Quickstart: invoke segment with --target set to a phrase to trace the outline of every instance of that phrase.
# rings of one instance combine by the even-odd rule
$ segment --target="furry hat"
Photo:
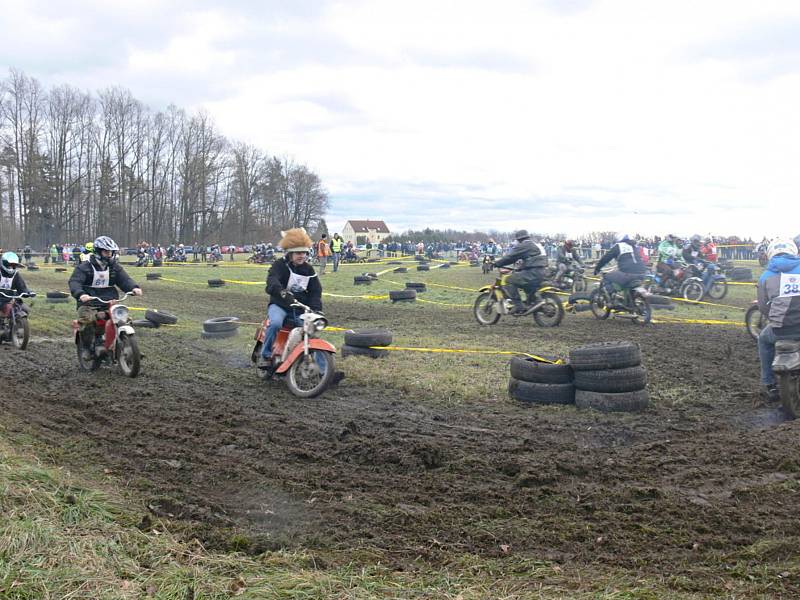
[[[278,245],[286,252],[309,252],[313,244],[311,239],[306,232],[304,228],[293,228],[281,233],[282,238]]]

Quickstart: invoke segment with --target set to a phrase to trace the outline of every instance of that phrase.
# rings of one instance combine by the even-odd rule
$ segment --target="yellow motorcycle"
[[[513,271],[509,269],[501,268],[495,282],[491,285],[481,288],[473,306],[473,312],[476,319],[481,325],[495,325],[503,315],[518,317],[532,315],[536,324],[542,327],[555,327],[560,324],[564,316],[564,307],[559,297],[555,294],[557,290],[550,286],[542,287],[535,291],[524,290],[527,295],[526,299],[523,303],[525,310],[519,313],[513,313],[513,303],[505,291],[504,287],[507,277]]]

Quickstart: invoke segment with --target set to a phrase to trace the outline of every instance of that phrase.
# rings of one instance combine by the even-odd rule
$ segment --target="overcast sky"
[[[600,230],[664,233],[798,234],[800,209],[800,2],[793,0],[630,0],[452,1],[192,0],[7,1],[0,12],[0,66],[16,67],[48,84],[68,83],[92,91],[119,84],[156,110],[173,103],[188,109],[206,109],[226,136],[256,144],[274,155],[288,155],[319,173],[331,195],[330,227],[338,231],[346,219],[384,219],[393,231],[418,226],[511,230],[523,226],[535,231],[577,233]]]

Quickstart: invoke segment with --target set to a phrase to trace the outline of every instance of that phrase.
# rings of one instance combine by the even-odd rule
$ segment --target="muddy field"
[[[397,333],[420,330],[444,344],[557,350],[596,340],[627,339],[641,344],[654,406],[640,415],[606,415],[563,407],[528,408],[511,401],[503,391],[508,377],[507,358],[414,358],[415,363],[467,381],[474,377],[495,381],[494,392],[458,401],[443,401],[434,384],[415,384],[407,355],[397,352],[382,360],[347,358],[337,364],[347,374],[352,361],[371,361],[320,399],[302,400],[290,396],[280,383],[259,381],[240,347],[222,346],[165,330],[142,332],[143,373],[133,381],[107,371],[94,376],[77,372],[73,347],[65,335],[37,335],[26,353],[0,346],[8,393],[0,396],[1,423],[11,432],[29,434],[50,448],[56,461],[79,469],[90,463],[141,499],[144,524],[154,517],[170,517],[184,536],[196,536],[210,547],[250,550],[303,547],[326,561],[381,562],[402,570],[418,563],[447,564],[464,555],[498,559],[520,557],[547,561],[573,573],[620,573],[658,579],[679,590],[712,593],[734,578],[764,577],[765,588],[789,594],[800,590],[797,572],[783,569],[797,557],[800,423],[788,422],[780,408],[756,407],[758,380],[755,346],[739,328],[671,324],[644,328],[623,321],[599,322],[586,315],[568,315],[560,329],[543,330],[523,322],[502,323],[490,331],[480,330],[467,310],[329,300],[325,310],[335,324],[385,326]],[[260,308],[250,295],[228,294],[224,311],[257,320]],[[165,286],[153,294],[163,307],[180,306],[181,291]],[[211,291],[195,292],[200,304]]]

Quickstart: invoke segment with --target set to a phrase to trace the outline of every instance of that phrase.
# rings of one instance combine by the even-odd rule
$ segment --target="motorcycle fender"
[[[560,292],[561,290],[557,288],[550,286],[546,286],[539,289],[538,292]]]
[[[118,335],[122,335],[123,334],[131,336],[135,334],[135,332],[134,328],[130,325],[123,325],[118,328]]]
[[[299,356],[303,354],[304,348],[302,344],[298,344],[290,353],[285,361],[282,362],[275,371],[276,374],[285,373]],[[317,338],[311,338],[308,343],[309,349],[316,349],[334,354],[336,351],[335,347],[327,341]]]
[[[487,286],[480,287],[478,291],[481,292],[485,292],[490,290],[491,288],[492,287],[487,285]]]

